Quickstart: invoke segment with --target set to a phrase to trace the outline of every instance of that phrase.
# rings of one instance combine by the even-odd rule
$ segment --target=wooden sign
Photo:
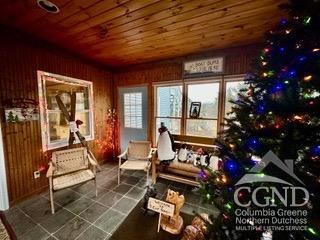
[[[173,204],[167,203],[169,202],[162,201],[158,199],[152,198],[150,196],[148,203],[148,209],[152,210],[161,214],[164,214],[172,217],[174,213],[175,207],[175,205]]]
[[[197,60],[184,62],[183,71],[184,77],[191,77],[208,76],[223,73],[224,59],[223,57],[213,57],[215,58],[210,58]]]
[[[171,217],[174,215],[175,205],[164,201],[150,197],[148,201],[148,209],[152,210],[159,213],[158,226],[157,230],[158,232],[160,231],[160,227],[161,215],[163,214],[167,215]]]

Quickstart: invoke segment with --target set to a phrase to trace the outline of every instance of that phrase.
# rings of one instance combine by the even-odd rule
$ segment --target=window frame
[[[187,134],[187,121],[190,120],[206,120],[217,121],[217,134],[219,131],[220,127],[219,120],[221,115],[220,114],[221,91],[222,79],[222,77],[216,76],[212,77],[209,78],[211,79],[201,79],[193,80],[195,79],[185,81],[184,86],[185,84],[185,98],[183,102],[183,103],[185,110],[185,114],[183,119],[184,123],[184,130],[183,135],[193,137],[207,138],[214,139],[214,137],[203,136],[197,135],[193,135]],[[218,106],[217,117],[215,118],[204,118],[200,117],[195,119],[196,118],[191,118],[188,116],[189,112],[188,105],[188,87],[189,85],[193,85],[210,84],[210,83],[215,84],[213,83],[218,83],[219,85],[218,98]]]
[[[88,88],[88,103],[89,109],[77,110],[75,112],[88,113],[89,117],[89,135],[84,135],[86,141],[90,141],[94,140],[94,131],[93,94],[93,84],[92,82],[74,78],[60,75],[42,71],[37,70],[38,82],[38,90],[39,100],[40,114],[41,130],[42,144],[42,148],[44,152],[46,151],[64,147],[69,145],[68,139],[62,139],[54,141],[50,141],[49,118],[49,113],[61,113],[61,110],[51,110],[47,109],[46,85],[46,81],[51,81],[60,83],[73,84],[84,86]],[[80,143],[79,139],[76,138],[74,144]]]
[[[180,134],[173,134],[178,135],[185,136],[193,138],[206,139],[214,141],[215,137],[211,137],[192,135],[186,135],[187,125],[187,120],[190,119],[194,120],[194,118],[189,118],[188,115],[189,111],[187,97],[188,99],[188,85],[196,85],[212,83],[219,83],[218,104],[218,111],[217,118],[199,118],[195,120],[212,120],[217,121],[217,135],[222,129],[223,131],[223,126],[225,114],[226,98],[226,86],[228,82],[233,82],[244,81],[245,74],[240,74],[238,75],[225,75],[213,76],[202,78],[191,78],[180,80],[167,82],[157,83],[153,85],[154,89],[153,90],[154,109],[153,120],[154,120],[153,129],[155,129],[155,133],[153,134],[154,142],[156,142],[157,133],[156,128],[157,119],[160,118],[176,119],[180,119]],[[157,87],[169,87],[171,86],[182,86],[182,113],[181,117],[163,117],[157,116]]]
[[[153,129],[155,129],[154,139],[155,138],[156,140],[157,133],[156,128],[157,123],[157,119],[176,119],[180,120],[180,134],[177,135],[181,135],[181,129],[182,131],[181,123],[182,125],[184,111],[183,106],[183,101],[184,95],[183,97],[184,91],[184,85],[182,81],[179,81],[175,83],[171,82],[172,83],[163,83],[155,84],[154,87],[154,115],[154,125]],[[157,88],[160,87],[170,87],[172,86],[181,86],[182,88],[182,109],[181,116],[179,117],[162,116],[158,116],[157,111],[158,103],[157,92]]]

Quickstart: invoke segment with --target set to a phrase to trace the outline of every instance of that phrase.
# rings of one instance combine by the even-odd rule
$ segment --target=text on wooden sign
[[[161,214],[164,214],[172,217],[174,215],[175,205],[167,202],[162,201],[158,199],[152,198],[150,196],[148,203],[148,209],[152,210]]]

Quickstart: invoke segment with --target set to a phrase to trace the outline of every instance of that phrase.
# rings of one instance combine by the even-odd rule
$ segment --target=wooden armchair
[[[47,172],[47,176],[49,179],[49,187],[52,215],[55,211],[54,206],[53,192],[62,189],[70,187],[91,180],[95,180],[96,196],[97,196],[96,168],[98,163],[88,155],[86,148],[83,147],[79,148],[75,148],[66,150],[58,151],[53,152],[52,156],[52,160],[49,164],[49,168]]]
[[[122,169],[127,170],[142,170],[147,172],[147,183],[149,176],[149,172],[151,165],[152,152],[151,143],[148,141],[130,141],[127,149],[122,154],[118,156],[119,160],[118,179],[118,184],[120,184],[120,179],[121,171]],[[125,158],[126,160],[123,164],[122,162],[122,158]]]

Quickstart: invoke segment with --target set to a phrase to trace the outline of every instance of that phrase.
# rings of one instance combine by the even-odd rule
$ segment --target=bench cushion
[[[81,170],[73,173],[68,173],[68,174],[53,178],[53,189],[56,190],[62,189],[65,188],[79,184],[95,178],[95,176],[93,172],[89,169],[85,170]]]
[[[171,162],[170,163],[169,165],[164,168],[166,169],[170,169],[168,168],[177,169],[183,171],[189,172],[194,174],[198,174],[201,170],[201,169],[197,167],[192,164],[188,163],[182,163],[176,160],[176,159]],[[156,164],[160,164],[160,161],[158,160],[156,160]]]

